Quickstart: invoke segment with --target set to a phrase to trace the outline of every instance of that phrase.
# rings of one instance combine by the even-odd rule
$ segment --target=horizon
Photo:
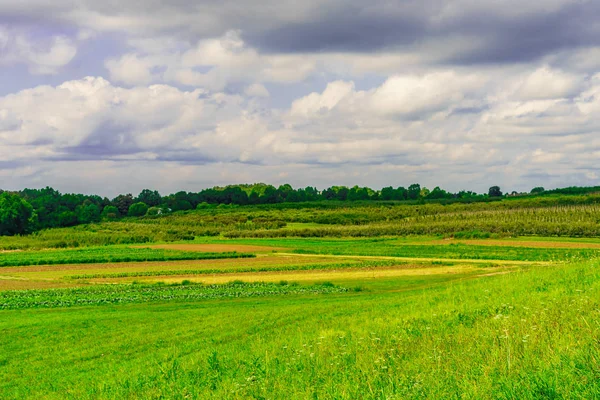
[[[253,183],[242,183],[222,185],[200,188],[196,190],[178,190],[170,192],[162,192],[159,190],[151,187],[132,192],[132,191],[116,193],[108,195],[95,192],[73,192],[63,191],[58,188],[50,186],[38,187],[27,187],[16,189],[8,189],[0,187],[0,194],[2,191],[9,192],[21,192],[27,190],[42,190],[48,187],[58,192],[62,195],[73,194],[80,194],[86,196],[92,196],[96,195],[103,198],[113,199],[117,196],[131,194],[135,197],[145,190],[157,191],[163,197],[175,194],[182,191],[189,193],[199,193],[205,190],[216,189],[216,190],[225,189],[229,187],[254,186],[260,185],[271,186],[276,188],[289,183],[284,183],[280,185],[276,185],[264,182],[257,182]],[[525,191],[509,190],[498,185],[492,185],[484,191],[476,191],[469,188],[464,188],[456,191],[450,190],[438,185],[430,187],[425,185],[421,185],[417,182],[413,182],[413,184],[419,184],[422,189],[432,190],[435,188],[439,188],[451,194],[456,194],[463,191],[468,192],[472,192],[478,195],[486,195],[492,186],[498,186],[504,195],[515,193],[522,195],[531,194],[532,189],[541,188],[545,191],[551,191],[577,187],[582,188],[592,188],[597,186],[575,186],[575,185],[560,187],[547,187],[543,185],[537,185]],[[411,184],[405,185],[388,185],[381,187],[374,187],[355,185],[330,185],[325,187],[321,187],[313,185],[300,186],[289,185],[295,190],[311,187],[315,188],[319,194],[330,188],[339,187],[344,187],[350,189],[356,186],[360,188],[367,188],[379,193],[383,188],[391,187],[394,189],[402,188],[407,189]]]

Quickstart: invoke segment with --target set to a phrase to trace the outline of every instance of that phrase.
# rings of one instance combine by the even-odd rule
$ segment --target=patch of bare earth
[[[4,267],[0,268],[0,272],[8,274],[12,273],[27,272],[64,271],[107,270],[125,270],[129,269],[144,270],[150,270],[158,268],[163,269],[190,269],[239,267],[242,266],[265,265],[310,264],[317,262],[339,262],[339,260],[324,256],[311,259],[297,255],[283,256],[278,255],[276,256],[267,256],[256,258],[247,258],[204,260],[162,261],[132,262],[108,263],[63,264],[59,265]]]
[[[176,250],[187,251],[210,252],[251,252],[249,253],[258,252],[268,252],[280,250],[283,250],[283,248],[263,246],[251,245],[227,244],[162,244],[158,245],[136,246],[131,247]]]
[[[63,282],[59,281],[45,281],[23,280],[18,279],[10,280],[0,279],[0,291],[11,290],[43,289],[62,288],[81,286],[74,283]]]

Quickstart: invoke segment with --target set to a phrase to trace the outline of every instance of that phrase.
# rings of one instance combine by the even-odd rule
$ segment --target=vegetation
[[[440,204],[483,202],[495,201],[505,198],[499,186],[491,186],[487,194],[480,194],[470,191],[448,192],[436,186],[432,191],[415,183],[406,188],[401,186],[396,188],[389,186],[377,191],[367,187],[333,186],[320,191],[313,187],[294,189],[289,183],[277,187],[260,183],[251,185],[235,185],[205,189],[197,193],[181,191],[164,197],[154,190],[144,189],[136,198],[131,194],[120,194],[111,200],[97,195],[63,194],[50,187],[42,189],[25,189],[18,192],[2,194],[7,199],[18,195],[24,201],[20,207],[24,208],[19,213],[27,216],[25,225],[17,219],[8,219],[2,216],[8,214],[10,209],[14,209],[14,201],[0,200],[0,235],[22,234],[41,229],[59,227],[66,227],[128,217],[153,216],[196,209],[203,210],[224,206],[267,205],[287,204],[295,206],[301,204],[320,202],[339,202],[348,203],[361,202],[442,203]],[[536,187],[529,193],[512,192],[510,196],[522,198],[558,195],[587,195],[600,192],[598,187],[572,187],[546,191],[543,187]]]
[[[146,216],[123,218],[140,199],[125,195],[99,211],[102,221],[1,238],[2,249],[0,256],[0,398],[149,398],[282,399],[333,398],[339,399],[470,398],[487,399],[600,398],[600,241],[598,237],[600,195],[549,194],[537,188],[534,196],[502,196],[493,201],[467,203],[444,199],[437,201],[423,199],[434,192],[415,184],[406,189],[408,200],[347,200],[326,200],[298,203],[289,201],[241,206],[199,202],[195,207],[181,195],[177,201],[191,210],[170,213],[158,193],[145,191]],[[273,196],[273,190],[267,186],[239,188],[250,197]],[[394,196],[395,189],[385,190],[385,196]],[[143,242],[146,248],[126,245]]]
[[[263,283],[248,283],[238,282],[222,285],[202,285],[186,282],[182,284],[170,285],[105,285],[79,288],[18,291],[8,291],[0,292],[0,309],[48,308],[93,305],[143,303],[161,301],[171,301],[250,297],[273,295],[337,293],[344,292],[348,290],[328,284],[305,286],[291,285],[285,282],[279,284]]]
[[[17,195],[8,193],[2,193],[0,196],[0,236],[5,235],[10,235],[23,234],[31,232],[38,216],[35,214],[31,205]]]
[[[424,286],[396,279],[380,279],[364,283],[364,291],[344,291],[343,287],[327,285],[313,286],[231,284],[224,287],[139,285],[84,288],[78,290],[9,292],[0,302],[16,309],[1,311],[0,393],[6,398],[123,398],[188,396],[194,398],[455,398],[595,398],[599,396],[598,363],[600,356],[598,315],[600,292],[598,261],[529,268],[518,273],[461,281],[431,281]],[[313,296],[314,292],[329,292],[328,296]],[[151,303],[137,304],[143,298]]]
[[[103,247],[97,248],[92,247],[81,249],[14,252],[0,253],[0,267],[13,266],[67,264],[96,263],[114,263],[118,262],[147,261],[192,260],[234,258],[243,258],[256,257],[252,254],[232,252],[228,253],[206,253],[200,252],[142,248],[112,247]]]

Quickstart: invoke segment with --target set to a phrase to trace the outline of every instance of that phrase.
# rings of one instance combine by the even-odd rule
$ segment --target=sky
[[[417,182],[426,187],[483,192],[495,184],[506,191],[600,184],[600,3],[596,0],[369,0],[261,0],[140,1],[120,0],[0,0],[0,188],[10,190],[51,186],[63,192],[94,193],[109,196],[152,188],[166,194],[181,190],[196,191],[217,185],[260,182],[324,188],[332,185],[365,186],[373,188],[405,186]]]

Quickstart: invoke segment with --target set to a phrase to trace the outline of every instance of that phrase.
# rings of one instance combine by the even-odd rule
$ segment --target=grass
[[[122,245],[84,248],[0,253],[0,259],[14,263],[0,269],[0,399],[135,399],[139,398],[276,399],[395,399],[456,398],[481,399],[600,398],[600,266],[598,240],[542,238],[444,240],[432,235],[403,237],[226,239],[206,236],[181,243],[143,244],[154,248],[129,248]],[[258,257],[176,260],[175,255],[212,258],[214,249],[251,249]],[[306,209],[285,230],[321,229],[305,221],[314,210]],[[361,221],[369,215],[347,209],[343,218]],[[77,287],[44,289],[52,285]],[[160,225],[160,220],[145,223]]]
[[[224,242],[239,244],[261,244],[267,246],[287,248],[298,254],[313,254],[376,256],[415,258],[492,260],[527,261],[573,261],[584,260],[600,256],[600,249],[586,248],[527,247],[523,245],[507,246],[472,245],[459,243],[453,243],[448,245],[432,244],[424,244],[419,241],[406,243],[396,238],[339,239],[329,238],[306,239],[302,238],[275,238],[271,239],[232,239]],[[206,238],[201,240],[207,243],[217,243],[219,239]]]
[[[318,296],[301,294],[227,300],[215,300],[39,309],[4,310],[1,319],[0,392],[4,398],[267,398],[279,399],[304,398],[380,399],[389,398],[572,398],[591,399],[600,397],[600,286],[598,262],[592,261],[565,266],[533,267],[517,273],[460,281],[439,280],[424,286],[405,285],[392,279],[382,288]]]

